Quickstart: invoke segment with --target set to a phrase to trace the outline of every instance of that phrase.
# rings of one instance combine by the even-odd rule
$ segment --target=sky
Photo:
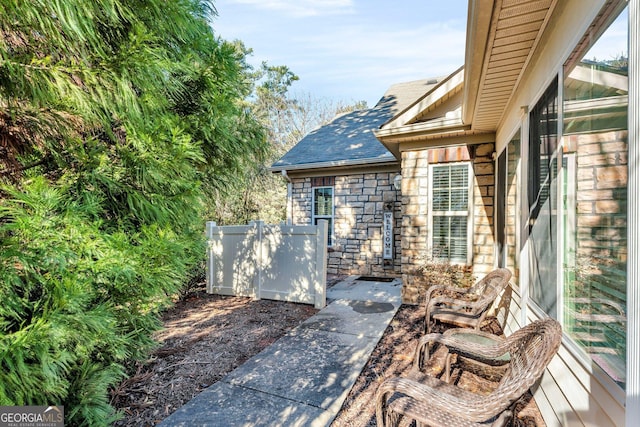
[[[314,98],[336,102],[351,103],[364,100],[371,107],[381,98],[389,86],[395,83],[448,75],[464,64],[467,9],[468,0],[213,0],[218,14],[212,21],[212,27],[217,35],[226,40],[239,40],[254,51],[248,62],[257,67],[264,61],[273,66],[285,65],[300,78],[290,89],[291,96],[310,95]]]

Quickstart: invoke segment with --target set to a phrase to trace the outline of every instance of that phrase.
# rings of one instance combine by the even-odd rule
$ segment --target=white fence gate
[[[208,253],[207,268],[207,292],[225,295],[247,296],[255,298],[279,300],[311,304],[320,309],[326,305],[326,271],[328,226],[326,220],[315,226],[266,225],[262,221],[256,221],[244,226],[218,226],[213,222],[207,222]]]

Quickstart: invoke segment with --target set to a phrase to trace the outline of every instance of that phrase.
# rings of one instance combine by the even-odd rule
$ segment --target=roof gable
[[[457,70],[445,78],[441,78],[418,98],[390,121],[383,126],[382,129],[388,129],[397,128],[419,122],[425,121],[429,118],[451,118],[460,107],[460,101],[453,105],[447,101],[456,97],[457,94],[461,94],[464,80],[463,66]]]
[[[381,163],[394,163],[398,161],[376,137],[373,132],[391,120],[411,105],[421,96],[428,92],[440,82],[443,78],[434,78],[396,84],[391,86],[373,108],[355,111],[336,116],[331,122],[311,132],[303,138],[281,158],[272,165],[271,170],[275,172],[285,170],[298,170],[348,166]]]

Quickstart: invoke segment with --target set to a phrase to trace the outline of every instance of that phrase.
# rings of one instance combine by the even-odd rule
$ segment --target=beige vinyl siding
[[[540,383],[540,387],[535,389],[534,398],[543,416],[548,427],[586,426],[601,427],[619,427],[624,425],[624,407],[621,402],[624,398],[624,392],[619,389],[603,372],[600,381],[596,374],[587,368],[584,361],[576,357],[565,340],[557,355],[551,362]],[[509,335],[518,329],[522,327],[522,302],[520,293],[513,289],[511,297],[509,316],[505,329],[505,334]],[[527,322],[531,322],[539,318],[531,307],[527,311]],[[608,383],[609,389],[602,383]],[[595,370],[600,369],[594,365]]]

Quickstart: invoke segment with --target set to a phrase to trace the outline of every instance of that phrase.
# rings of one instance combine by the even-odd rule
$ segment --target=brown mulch
[[[125,427],[156,425],[207,387],[219,380],[303,321],[318,311],[309,305],[206,294],[203,283],[163,315],[164,329],[155,336],[160,346],[145,363],[139,363],[132,369],[136,372],[111,392],[111,403],[124,414],[124,418],[113,425]],[[411,365],[415,344],[421,333],[423,308],[416,306],[402,305],[381,339],[345,401],[332,426],[336,427],[375,426],[375,391],[385,379],[406,373]],[[529,397],[522,402],[515,425],[545,427],[534,400]],[[458,385],[477,391],[487,391],[494,385],[467,372],[458,372]],[[328,279],[328,286],[335,284],[341,277],[333,276]],[[438,372],[438,359],[434,358],[433,372]],[[491,323],[484,329],[500,327]]]
[[[402,305],[389,325],[350,392],[331,427],[359,427],[376,426],[375,411],[375,394],[380,384],[386,379],[408,373],[412,365],[416,342],[422,334],[424,317],[424,306]],[[516,417],[513,421],[513,426],[542,427],[546,426],[532,397],[529,392],[516,406]],[[484,379],[469,372],[458,370],[452,373],[452,380],[459,386],[474,392],[486,394],[498,384]],[[436,351],[425,368],[429,374],[436,375],[440,374],[443,367],[443,351]],[[501,333],[500,325],[493,319],[481,329],[494,333]],[[442,325],[436,325],[433,332],[444,332]]]
[[[134,367],[135,373],[111,392],[111,403],[124,414],[124,418],[113,425],[118,426],[154,426],[206,388],[220,379],[284,335],[290,330],[319,311],[309,305],[207,294],[203,285],[191,291],[188,296],[166,312],[163,317],[164,329],[155,335],[160,346],[145,363],[139,363]]]

